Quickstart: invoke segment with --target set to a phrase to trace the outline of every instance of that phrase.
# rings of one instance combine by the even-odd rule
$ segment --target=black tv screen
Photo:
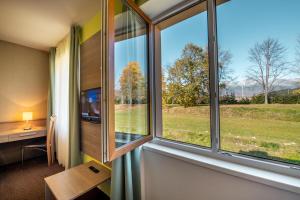
[[[100,123],[101,106],[100,101],[101,103],[101,92],[100,88],[95,88],[97,89],[93,89],[82,91],[81,92],[81,116],[82,120],[88,121],[96,123]]]

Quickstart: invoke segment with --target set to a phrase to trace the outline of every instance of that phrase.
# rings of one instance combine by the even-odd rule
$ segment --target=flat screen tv
[[[100,105],[101,99],[101,89],[99,88],[94,88],[96,89],[91,89],[83,91],[81,91],[81,116],[82,120],[91,122],[96,123],[100,123],[101,107],[101,103]]]

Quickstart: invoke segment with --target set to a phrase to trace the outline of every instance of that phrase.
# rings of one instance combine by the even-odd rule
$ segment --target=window
[[[221,149],[236,153],[295,164],[300,164],[300,89],[300,53],[300,32],[299,21],[300,15],[299,11],[300,1],[260,0],[234,0],[217,6],[218,43],[219,47],[219,65],[220,123]]]
[[[149,108],[148,99],[148,88],[147,84],[148,80],[148,55],[147,32],[147,25],[143,19],[129,7],[123,6],[122,12],[117,14],[115,25],[115,57],[114,61],[115,81],[114,85],[115,93],[115,119],[116,143],[117,147],[124,145],[132,140],[138,139],[149,133],[148,124],[149,119],[148,106]]]
[[[128,152],[147,141],[151,140],[150,129],[150,116],[149,79],[149,29],[150,25],[141,14],[142,13],[135,5],[131,5],[130,2],[119,0],[108,1],[108,16],[115,16],[109,19],[108,24],[109,35],[108,70],[108,106],[108,127],[109,135],[108,139],[109,153],[109,161]]]
[[[170,18],[158,24],[160,32],[161,50],[161,76],[162,98],[162,132],[160,137],[181,142],[210,147],[210,114],[209,89],[208,43],[206,1],[178,15]]]
[[[182,147],[181,143],[209,147],[209,151],[216,153],[215,155],[233,155],[238,159],[246,156],[257,160],[272,161],[295,165],[300,164],[300,72],[300,29],[298,25],[300,2],[292,0],[283,6],[281,0],[231,0],[209,0],[171,9],[158,19],[155,25],[155,59],[157,71],[156,75],[160,80],[161,94],[157,94],[157,131],[156,136],[164,140],[168,139]]]
[[[206,148],[206,152],[219,156],[234,155],[234,159],[245,161],[245,156],[249,156],[259,164],[259,159],[275,161],[292,165],[300,165],[300,114],[300,29],[298,25],[300,2],[293,0],[283,6],[281,0],[223,0],[181,1],[161,13],[147,11],[154,23],[146,16],[140,8],[131,1],[114,0],[109,2],[109,11],[113,13],[114,18],[109,18],[108,25],[109,32],[108,75],[108,99],[114,99],[108,103],[108,120],[110,160],[122,155],[147,141],[151,140],[152,127],[154,123],[157,137],[186,147],[180,143]],[[141,7],[146,10],[153,1],[148,0],[149,5]],[[153,62],[155,74],[152,80],[152,68]],[[151,102],[155,98],[155,105]]]

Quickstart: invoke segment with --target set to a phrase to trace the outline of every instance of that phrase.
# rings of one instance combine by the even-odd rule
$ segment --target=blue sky
[[[145,35],[134,38],[120,41],[115,44],[115,78],[116,88],[120,87],[119,86],[119,79],[121,75],[123,70],[127,65],[130,62],[137,61],[140,65],[142,74],[146,75],[146,70],[147,70],[145,66],[147,62],[146,37]]]
[[[226,50],[230,51],[233,57],[230,66],[234,73],[233,76],[240,80],[245,79],[245,75],[248,68],[251,64],[248,60],[248,50],[258,42],[262,42],[266,38],[271,37],[279,40],[282,45],[287,48],[286,57],[289,61],[293,61],[295,57],[296,40],[298,35],[300,35],[300,0],[230,0],[230,1],[217,7],[218,33],[218,43],[222,50]],[[182,50],[186,44],[191,42],[206,48],[208,42],[207,27],[207,12],[204,12],[166,29],[161,32],[162,50],[162,66],[167,67],[172,65],[180,57]],[[141,47],[145,44],[143,36],[138,38],[116,43],[116,54],[115,63],[117,67],[116,72],[116,83],[118,81],[121,71],[127,64],[130,61],[138,60],[143,67],[145,63],[145,53]],[[127,46],[127,52],[123,51]],[[139,47],[136,51],[132,49]]]
[[[248,52],[250,48],[254,46],[256,42],[261,42],[266,38],[271,37],[279,40],[283,46],[287,47],[286,56],[288,60],[293,61],[295,55],[296,41],[297,36],[300,35],[300,0],[232,0],[217,7],[217,15],[218,45],[224,50],[230,51],[233,56],[230,68],[233,69],[234,75],[238,80],[244,79],[247,69],[251,64],[248,60]],[[192,42],[202,46],[207,46],[208,41],[207,36],[207,12],[203,12],[172,27],[165,29],[162,33],[162,65],[166,67],[172,65],[176,59],[180,57],[181,51],[185,44]]]

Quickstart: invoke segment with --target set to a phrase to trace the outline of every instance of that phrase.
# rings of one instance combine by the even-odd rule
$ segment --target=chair
[[[50,119],[49,128],[47,131],[47,136],[46,143],[40,144],[31,145],[27,145],[22,147],[22,164],[23,166],[25,148],[26,149],[34,149],[46,152],[47,153],[48,165],[49,166],[54,163],[54,134],[55,116],[51,116]]]

